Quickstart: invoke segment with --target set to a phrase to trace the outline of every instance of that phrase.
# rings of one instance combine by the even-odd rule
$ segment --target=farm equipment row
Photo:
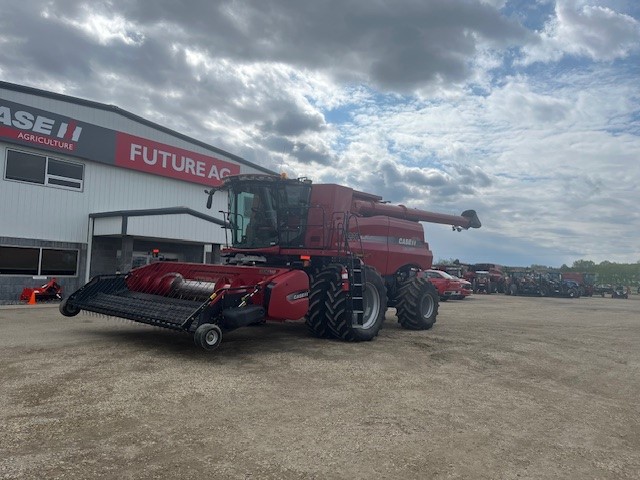
[[[506,287],[506,277],[502,265],[486,263],[474,264],[465,264],[457,263],[455,264],[440,264],[433,267],[436,269],[441,270],[446,272],[469,283],[473,293],[483,293],[487,294],[498,293],[505,293]]]
[[[507,279],[507,289],[505,293],[509,295],[550,296],[573,298],[579,298],[583,293],[579,285],[575,280],[563,279],[560,275],[538,273],[523,271],[512,271]]]
[[[414,330],[430,329],[435,322],[438,312],[439,293],[427,277],[433,258],[420,221],[450,225],[456,230],[481,227],[474,210],[467,210],[459,216],[436,213],[383,202],[381,197],[333,184],[313,184],[309,179],[288,179],[282,176],[250,174],[225,177],[221,186],[208,190],[210,209],[212,196],[219,191],[227,191],[229,203],[225,218],[230,246],[223,251],[224,265],[214,265],[167,262],[158,262],[135,269],[126,274],[98,276],[65,299],[60,306],[62,315],[73,316],[84,310],[194,334],[194,343],[208,350],[218,348],[224,334],[237,328],[269,321],[304,320],[310,333],[318,337],[367,342],[377,336],[388,307],[395,307],[400,326]]]
[[[503,267],[499,265],[490,263],[472,264],[455,263],[446,265],[442,264],[433,267],[470,282],[474,293],[504,293],[508,295],[550,296],[574,298],[582,296],[591,296],[595,294],[613,294],[613,286],[594,286],[595,275],[591,274],[578,272],[564,272],[551,269],[536,270],[528,268]]]

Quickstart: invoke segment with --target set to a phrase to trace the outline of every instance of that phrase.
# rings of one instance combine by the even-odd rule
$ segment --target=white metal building
[[[219,210],[226,210],[226,195],[215,195],[213,208],[207,211],[205,189],[218,184],[224,176],[239,173],[275,173],[222,150],[161,126],[116,107],[0,81],[0,303],[16,302],[22,288],[38,286],[55,277],[67,295],[86,282],[91,276],[127,271],[153,259],[205,262],[212,262],[226,238]]]

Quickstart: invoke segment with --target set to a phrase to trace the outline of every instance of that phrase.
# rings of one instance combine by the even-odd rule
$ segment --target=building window
[[[40,275],[57,276],[73,276],[77,274],[78,251],[76,250],[49,249],[43,248],[42,253],[40,271]]]
[[[5,179],[14,180],[68,189],[77,190],[83,190],[84,165],[35,154],[8,149],[7,153],[5,175]]]
[[[7,157],[5,178],[15,180],[34,183],[44,184],[46,176],[45,174],[46,168],[46,157],[13,150],[7,150]]]
[[[38,275],[38,269],[40,253],[40,248],[0,247],[0,274],[7,275]]]
[[[0,275],[17,275],[72,276],[76,276],[78,268],[78,250],[24,247],[0,246]]]

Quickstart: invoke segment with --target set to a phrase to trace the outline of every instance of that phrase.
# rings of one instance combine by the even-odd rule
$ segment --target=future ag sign
[[[218,185],[225,176],[240,173],[239,165],[214,157],[191,151],[76,120],[72,118],[5,100],[0,99],[0,138],[10,143],[33,147],[52,152],[64,153],[88,160],[205,185]]]

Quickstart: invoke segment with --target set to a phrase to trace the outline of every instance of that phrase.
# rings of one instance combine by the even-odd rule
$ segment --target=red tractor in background
[[[464,278],[472,284],[474,293],[480,292],[489,293],[505,293],[506,289],[506,276],[501,265],[490,263],[478,263],[468,266]]]
[[[491,277],[489,272],[485,270],[474,270],[473,284],[473,294],[481,293],[490,294],[495,292],[495,285],[491,281]]]
[[[126,274],[98,276],[65,299],[59,307],[64,316],[73,316],[83,310],[110,315],[193,334],[195,343],[208,350],[218,348],[224,333],[240,327],[266,322],[304,319],[310,332],[317,337],[331,337],[348,341],[367,341],[378,335],[388,306],[396,307],[398,321],[404,328],[418,330],[432,328],[438,312],[438,293],[425,277],[425,271],[431,267],[433,257],[425,238],[421,221],[452,225],[455,231],[482,226],[474,210],[467,210],[459,216],[441,214],[384,203],[381,197],[333,184],[314,184],[308,179],[291,179],[274,175],[248,174],[225,177],[222,185],[208,191],[208,208],[215,192],[223,190],[228,193],[229,207],[225,217],[230,243],[223,253],[224,265],[159,262],[137,268]]]

